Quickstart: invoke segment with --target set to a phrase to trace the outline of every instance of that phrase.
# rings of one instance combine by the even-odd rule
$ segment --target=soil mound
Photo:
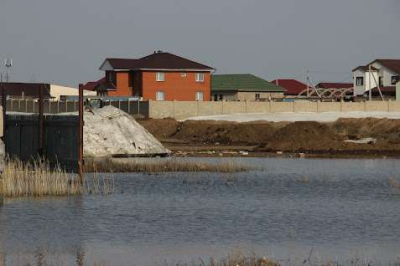
[[[181,123],[173,137],[173,138],[192,142],[212,144],[216,143],[229,145],[232,144],[253,144],[257,145],[262,143],[266,143],[274,134],[278,126],[273,123],[259,123],[255,122],[249,123],[234,123],[226,122],[204,121],[186,121]]]
[[[326,124],[315,122],[295,122],[289,124],[278,130],[276,132],[270,142],[268,143],[267,148],[274,150],[291,151],[314,150],[327,150],[340,147],[343,143],[344,137],[337,134]]]
[[[158,139],[160,140],[164,140],[168,139],[176,133],[179,126],[179,122],[174,119],[170,118],[167,118],[163,119],[141,119],[136,121],[139,123],[154,136]]]
[[[390,143],[400,144],[400,120],[389,119],[366,118],[362,119],[340,119],[333,123],[331,127],[336,132],[342,135],[346,136],[350,139],[359,139],[364,138],[371,137],[386,141]]]
[[[85,124],[84,129],[84,155],[88,157],[99,157],[117,155],[161,155],[171,153],[160,142],[138,123],[137,123],[133,117],[117,108],[109,106],[99,109],[95,109],[90,112],[85,112],[84,117]]]

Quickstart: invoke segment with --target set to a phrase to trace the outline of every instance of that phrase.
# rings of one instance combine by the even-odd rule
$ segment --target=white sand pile
[[[84,112],[84,156],[93,157],[98,157],[114,155],[150,155],[167,154],[171,152],[168,149],[164,148],[162,144],[152,135],[138,123],[137,123],[133,117],[117,108],[109,106],[99,109],[94,109],[93,112]]]

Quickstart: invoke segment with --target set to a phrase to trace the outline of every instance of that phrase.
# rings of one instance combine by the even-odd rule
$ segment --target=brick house
[[[170,101],[174,100],[181,101],[209,101],[211,90],[211,74],[214,70],[213,68],[166,52],[158,51],[150,55],[139,59],[127,59],[107,58],[101,66],[100,70],[105,71],[105,81],[98,85],[96,88],[98,95],[113,96],[135,96],[143,98],[143,100],[165,100]]]

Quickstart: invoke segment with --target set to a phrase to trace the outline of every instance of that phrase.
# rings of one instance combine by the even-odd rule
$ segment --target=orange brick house
[[[209,101],[211,92],[211,75],[214,69],[210,67],[166,52],[159,51],[145,57],[138,59],[107,58],[101,66],[100,70],[105,71],[105,81],[96,87],[98,95],[111,96],[134,96],[141,97],[145,100],[165,100],[170,101],[174,100],[181,101]]]

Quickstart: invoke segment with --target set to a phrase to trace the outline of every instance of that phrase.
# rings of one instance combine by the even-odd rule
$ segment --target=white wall
[[[365,75],[364,83],[365,85],[365,91],[367,91],[378,86],[379,86],[379,72],[375,71],[371,71],[373,72],[366,72]]]
[[[353,72],[353,82],[354,92],[354,96],[361,95],[365,92],[365,72],[359,69]],[[360,86],[358,86],[356,85],[356,81],[357,77],[363,77],[364,79],[364,85]]]
[[[51,84],[50,87],[50,93],[53,98],[57,101],[60,100],[60,96],[64,95],[67,96],[78,96],[79,94],[79,90],[76,88],[68,87],[57,85]],[[84,96],[96,96],[96,92],[94,91],[89,91],[85,90],[84,92]]]

